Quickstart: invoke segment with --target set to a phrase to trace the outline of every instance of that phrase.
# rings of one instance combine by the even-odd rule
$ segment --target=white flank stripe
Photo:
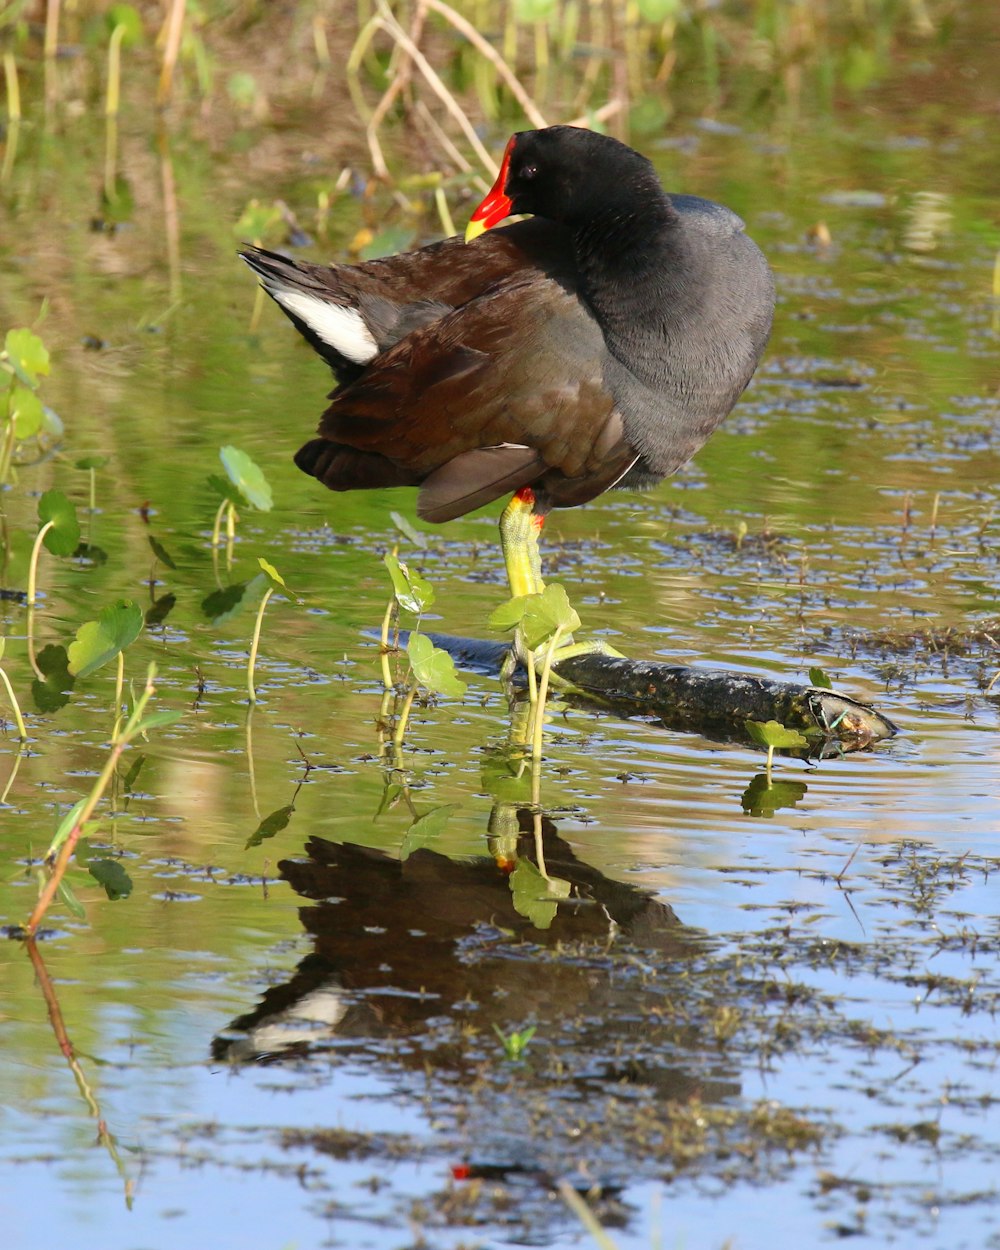
[[[346,358],[354,363],[365,364],[377,354],[377,345],[358,310],[331,304],[307,294],[285,290],[273,290],[274,297],[285,308],[299,318],[325,343],[337,350]]]

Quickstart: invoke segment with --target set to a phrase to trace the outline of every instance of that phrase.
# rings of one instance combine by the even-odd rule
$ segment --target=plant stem
[[[550,675],[554,653],[563,632],[563,625],[558,625],[547,647],[539,685],[537,702],[535,703],[532,745],[532,755],[533,761],[540,761],[542,752],[545,704],[546,702]]]
[[[393,745],[398,751],[402,745],[411,709],[418,689],[414,683],[408,690],[401,710],[393,736]]]
[[[124,651],[119,651],[117,657],[117,668],[114,704],[115,716],[111,740],[113,744],[118,741],[120,725],[122,718],[122,697],[124,682]]]
[[[392,598],[388,605],[383,619],[380,638],[380,655],[383,684],[386,691],[391,691],[393,687],[389,656],[391,650],[389,646],[389,631],[397,604],[396,599]]]
[[[30,557],[26,603],[29,607],[33,606],[36,600],[36,581],[38,560],[40,551],[45,534],[54,526],[55,522],[50,520],[43,525],[37,534]]]
[[[10,470],[13,451],[16,441],[16,431],[14,421],[10,416],[4,435],[2,449],[0,453],[0,484],[6,483]]]
[[[255,703],[257,698],[254,683],[254,673],[264,612],[267,604],[274,591],[273,587],[269,587],[263,597],[257,614],[248,663],[247,682],[249,697],[251,704]]]
[[[25,927],[25,933],[29,938],[33,937],[39,924],[57,892],[85,823],[89,820],[114,772],[125,745],[124,740],[120,740],[113,748],[82,809],[57,858],[50,877],[43,889]]]
[[[21,711],[13,689],[9,679],[3,668],[0,668],[0,677],[6,689],[11,704],[18,730],[19,739],[23,742],[27,740],[27,735]]]
[[[12,123],[20,121],[21,113],[20,93],[16,62],[13,53],[7,51],[3,56],[8,122]]]
[[[125,748],[134,736],[140,731],[143,712],[155,689],[153,683],[156,671],[155,663],[148,668],[146,683],[118,740],[113,746],[105,765],[95,782],[74,824],[60,850],[49,879],[43,888],[24,930],[27,937],[32,938],[56,894],[83,829],[104,793],[115,772],[119,760]]]

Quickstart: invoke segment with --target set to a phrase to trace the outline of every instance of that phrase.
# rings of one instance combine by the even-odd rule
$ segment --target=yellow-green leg
[[[541,572],[541,564],[538,539],[545,518],[534,511],[535,493],[526,487],[514,494],[501,516],[500,523],[501,544],[512,597],[541,593],[545,588]]]

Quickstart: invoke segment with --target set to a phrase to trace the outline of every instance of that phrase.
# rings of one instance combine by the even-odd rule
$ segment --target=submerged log
[[[895,735],[899,729],[877,709],[834,690],[735,671],[640,661],[597,652],[569,657],[553,668],[563,683],[562,693],[577,701],[604,707],[621,715],[641,715],[656,718],[667,727],[687,730],[718,739],[751,742],[745,723],[774,721],[804,734],[810,741],[802,754],[823,755],[836,751],[857,750]],[[509,649],[506,644],[431,634],[432,642],[450,653],[458,665],[498,673]]]

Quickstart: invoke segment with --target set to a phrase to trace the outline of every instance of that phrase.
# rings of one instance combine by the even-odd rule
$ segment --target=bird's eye
[[[535,178],[538,172],[537,166],[530,164],[523,166],[520,172],[520,176],[522,179],[529,180]]]

